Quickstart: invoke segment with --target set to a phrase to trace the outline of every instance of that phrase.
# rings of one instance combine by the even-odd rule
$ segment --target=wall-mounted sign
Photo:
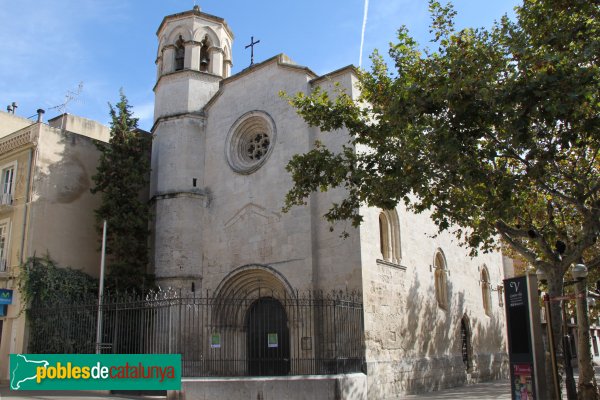
[[[221,334],[219,333],[214,333],[211,335],[210,344],[211,348],[221,348]]]
[[[8,305],[12,304],[13,296],[13,290],[7,289],[0,289],[0,305]]]
[[[533,389],[532,374],[532,364],[513,364],[513,376],[515,377],[514,388],[514,394],[515,398],[520,399],[534,399]]]
[[[512,400],[534,400],[547,398],[546,390],[544,356],[539,309],[539,302],[537,290],[537,280],[534,274],[504,280],[506,313],[511,380],[511,392]]]
[[[278,346],[278,334],[276,333],[269,333],[267,338],[268,340],[268,347],[271,348],[277,348]]]
[[[8,306],[6,305],[0,305],[0,317],[3,317],[7,316],[8,312]]]

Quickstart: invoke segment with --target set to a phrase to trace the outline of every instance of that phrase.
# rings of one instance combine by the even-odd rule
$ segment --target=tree
[[[388,209],[403,201],[415,212],[430,210],[439,230],[452,230],[474,254],[496,248],[500,238],[532,265],[547,275],[550,296],[559,296],[563,288],[563,276],[572,264],[584,261],[590,269],[600,267],[600,257],[588,251],[597,241],[600,231],[600,103],[598,95],[600,84],[600,10],[598,0],[526,0],[518,8],[516,22],[504,17],[489,29],[454,29],[454,8],[430,0],[434,50],[421,50],[404,27],[399,30],[397,42],[388,50],[396,71],[390,71],[382,57],[374,52],[371,72],[358,71],[361,97],[355,101],[342,91],[332,96],[318,89],[308,96],[298,94],[288,100],[310,125],[329,131],[345,128],[350,140],[341,152],[333,152],[319,143],[308,153],[296,156],[287,164],[295,185],[286,196],[286,208],[302,204],[312,192],[337,187],[346,188],[347,198],[331,207],[325,217],[330,221],[349,219],[357,226],[363,220],[358,211],[361,204]],[[585,399],[597,398],[591,361],[580,372],[580,391]],[[561,326],[558,318],[552,321],[555,334],[560,338]],[[554,315],[559,315],[559,303],[553,302]]]
[[[147,190],[149,181],[151,135],[137,129],[138,119],[132,116],[131,108],[122,90],[119,103],[114,107],[109,103],[111,122],[111,136],[108,144],[98,144],[101,154],[96,176],[92,178],[95,184],[92,193],[102,192],[102,204],[96,211],[97,220],[100,226],[103,220],[107,221],[108,228],[107,233],[107,287],[120,290],[125,289],[140,289],[147,285],[148,243],[149,231],[148,226],[150,213],[148,204],[143,195],[143,191]]]

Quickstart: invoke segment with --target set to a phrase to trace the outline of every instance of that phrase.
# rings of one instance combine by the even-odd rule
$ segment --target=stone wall
[[[402,258],[397,265],[380,262],[378,210],[364,208],[365,222],[361,227],[365,313],[366,356],[369,385],[369,400],[390,398],[399,393],[413,393],[461,385],[468,382],[495,379],[506,376],[507,366],[504,309],[499,300],[498,291],[491,291],[491,312],[489,316],[484,312],[481,282],[481,270],[485,264],[489,272],[491,287],[496,290],[503,280],[502,256],[498,253],[482,254],[475,258],[469,258],[467,250],[459,246],[456,239],[448,233],[437,234],[437,230],[427,213],[416,215],[409,212],[402,205],[397,208],[400,225]],[[447,262],[448,308],[444,309],[439,306],[435,294],[434,255],[442,250]],[[470,332],[470,347],[471,367],[468,372],[462,357],[461,321],[464,317]]]
[[[340,238],[342,228],[330,233],[328,223],[322,219],[322,214],[336,196],[335,192],[312,196],[306,207],[295,207],[288,213],[282,213],[286,193],[292,186],[291,176],[284,169],[294,154],[303,153],[311,149],[316,135],[278,93],[283,90],[290,94],[309,91],[308,80],[313,77],[305,70],[283,62],[285,58],[281,56],[254,67],[251,79],[231,78],[224,83],[218,95],[205,111],[207,118],[206,129],[204,187],[210,195],[210,202],[202,222],[204,241],[203,288],[215,289],[227,274],[239,267],[252,264],[268,265],[283,275],[292,287],[299,290],[314,289],[360,289],[360,258],[357,234],[347,240]],[[234,171],[227,160],[232,148],[229,141],[236,123],[251,112],[273,121],[271,149],[262,167],[247,173]]]
[[[201,400],[222,399],[235,400],[239,399],[274,400],[284,399],[289,400],[303,399],[320,400],[367,400],[366,379],[365,374],[358,374],[317,376],[275,377],[247,378],[223,378],[183,379],[181,392],[168,392],[168,400]]]

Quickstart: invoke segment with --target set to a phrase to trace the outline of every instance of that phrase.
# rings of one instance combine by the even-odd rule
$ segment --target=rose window
[[[253,172],[259,168],[266,160],[272,151],[273,146],[275,142],[276,132],[275,126],[271,117],[267,114],[261,111],[251,111],[238,119],[231,128],[227,137],[226,146],[227,161],[234,171],[244,174],[248,174]]]
[[[270,140],[267,134],[262,133],[258,133],[248,141],[247,145],[246,154],[250,160],[259,161],[267,152],[269,148],[270,144]]]

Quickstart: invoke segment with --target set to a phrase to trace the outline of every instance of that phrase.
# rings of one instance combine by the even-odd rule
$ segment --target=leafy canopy
[[[89,301],[97,297],[98,291],[98,280],[79,270],[58,266],[48,255],[43,258],[33,257],[29,258],[20,270],[19,287],[25,307],[36,307],[49,308],[57,304],[76,304]]]
[[[394,65],[391,70],[378,53],[373,54],[371,72],[358,71],[361,98],[353,99],[343,91],[332,95],[318,89],[308,96],[300,94],[288,99],[306,121],[324,131],[346,129],[350,140],[342,152],[334,152],[318,143],[309,153],[295,156],[288,165],[295,184],[286,197],[286,208],[302,204],[311,192],[344,186],[348,197],[332,206],[326,216],[329,221],[349,219],[357,226],[362,220],[358,210],[361,204],[388,209],[403,201],[415,212],[431,210],[433,220],[441,230],[451,229],[473,252],[495,248],[498,234],[526,260],[549,273],[562,277],[570,264],[580,261],[585,254],[596,254],[585,262],[591,266],[600,265],[598,253],[590,252],[600,234],[600,107],[598,95],[600,84],[600,19],[598,2],[586,0],[526,0],[517,10],[516,22],[504,17],[490,29],[456,29],[453,20],[455,13],[452,7],[430,0],[432,49],[422,50],[404,27],[399,30],[397,40],[388,50]]]
[[[111,122],[111,137],[109,143],[98,145],[101,153],[97,174],[93,176],[95,186],[91,193],[102,192],[102,204],[96,211],[97,220],[101,230],[102,221],[107,220],[107,253],[108,287],[115,289],[142,289],[147,283],[146,269],[148,262],[148,223],[150,214],[148,202],[143,194],[148,188],[150,168],[150,157],[151,135],[137,129],[138,119],[133,117],[130,106],[122,90],[120,100],[114,107],[109,103]]]

